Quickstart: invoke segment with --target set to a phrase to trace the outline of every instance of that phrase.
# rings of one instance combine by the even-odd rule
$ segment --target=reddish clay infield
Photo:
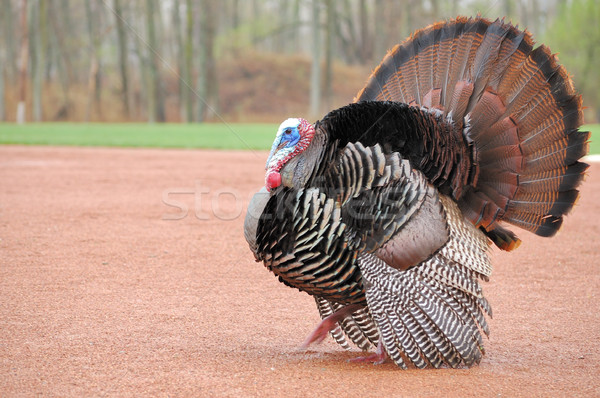
[[[400,370],[390,362],[379,366],[346,361],[361,353],[345,351],[329,340],[305,353],[297,348],[319,320],[313,299],[283,285],[261,265],[254,262],[242,234],[243,214],[251,193],[262,184],[266,153],[177,150],[102,149],[0,146],[0,396],[461,396],[600,396],[599,244],[600,240],[600,166],[593,165],[583,186],[581,201],[556,238],[546,240],[522,232],[523,244],[515,253],[494,252],[494,275],[484,288],[494,310],[487,352],[480,365],[470,369]]]

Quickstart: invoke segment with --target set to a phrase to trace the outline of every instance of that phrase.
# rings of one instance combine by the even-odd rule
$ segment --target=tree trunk
[[[440,0],[431,0],[432,10],[432,14],[434,20],[435,18],[436,22],[440,17]]]
[[[300,0],[296,0],[294,3],[292,19],[293,21],[293,27],[291,33],[291,43],[292,53],[295,53],[299,51],[301,47],[301,39],[300,35],[301,29],[302,24],[300,14]]]
[[[135,53],[139,66],[137,78],[138,83],[132,88],[133,92],[131,105],[135,113],[134,117],[139,120],[149,120],[148,112],[149,92],[150,79],[149,78],[149,57],[146,51],[145,42],[141,35],[134,35],[135,39],[133,42]],[[146,18],[145,11],[145,0],[136,0],[130,3],[133,8],[132,17],[132,25],[135,30],[139,32],[143,32]]]
[[[231,0],[231,11],[230,9],[231,17],[231,29],[233,32],[231,45],[230,45],[234,52],[239,51],[242,41],[241,40],[240,33],[238,29],[240,26],[240,0]]]
[[[452,0],[452,17],[454,18],[459,15],[459,11],[460,7],[459,6],[460,0]]]
[[[512,16],[514,11],[514,0],[504,0],[504,16],[508,17],[505,19],[509,20]]]
[[[153,6],[152,0],[146,0],[146,26],[148,33],[149,48],[146,49],[148,55],[147,60],[147,85],[146,83],[147,91],[146,95],[147,101],[147,112],[148,122],[155,123],[157,119],[157,106],[156,102],[157,98],[157,87],[155,86],[157,70],[154,61],[154,55],[151,50],[155,48],[153,45],[152,38],[154,38],[154,29]]]
[[[532,29],[535,34],[538,35],[543,34],[540,30],[540,14],[539,5],[537,0],[531,0],[531,6],[532,18],[533,22]]]
[[[184,119],[186,123],[191,123],[193,120],[193,104],[194,100],[192,87],[193,87],[192,79],[193,61],[193,26],[194,28],[193,19],[193,5],[191,0],[186,0],[186,26],[184,59],[183,90],[183,97],[185,105],[185,112]]]
[[[75,76],[70,59],[71,53],[65,39],[65,31],[66,27],[59,23],[57,16],[60,12],[56,3],[51,1],[49,9],[49,17],[53,33],[51,37],[52,38],[55,50],[58,54],[56,63],[63,93],[63,104],[59,106],[57,111],[52,120],[68,119],[70,108],[70,95],[69,97],[70,85],[75,81]],[[66,15],[61,15],[62,18],[68,19]]]
[[[7,65],[10,58],[8,54],[13,49],[13,42],[8,40],[6,36],[6,26],[8,21],[12,19],[12,11],[10,1],[3,1],[2,6],[8,6],[4,9],[4,13],[0,17],[0,26],[4,27],[5,31],[0,32],[4,37],[0,38],[0,121],[6,121],[5,98],[5,75],[8,69]]]
[[[324,89],[323,88],[324,105],[326,110],[332,109],[332,99],[333,95],[332,84],[333,76],[332,63],[334,47],[335,15],[335,6],[333,0],[325,0],[327,22],[325,26],[325,32],[326,36],[325,45],[326,45],[325,52]]]
[[[91,0],[86,0],[85,3],[86,19],[88,30],[91,57],[90,62],[88,78],[88,101],[85,119],[86,123],[91,120],[92,113],[92,109],[95,109],[98,118],[102,120],[102,113],[100,95],[100,42],[95,22],[98,21],[98,16],[92,8]]]
[[[386,24],[386,30],[385,34],[386,38],[386,50],[390,50],[394,46],[402,41],[406,37],[403,31],[403,25],[402,21],[406,12],[404,8],[404,3],[393,0],[386,0],[386,14],[385,18]]]
[[[240,24],[239,15],[239,9],[240,5],[239,4],[239,0],[232,0],[232,29],[236,30],[238,28]]]
[[[274,42],[274,52],[278,53],[282,53],[286,52],[286,48],[287,32],[289,28],[290,22],[288,16],[288,9],[289,3],[286,1],[278,2],[277,8],[278,18],[277,17],[278,22],[277,33],[275,33]]]
[[[217,6],[214,1],[208,0],[201,1],[201,10],[200,25],[201,36],[199,53],[200,57],[199,62],[200,66],[197,89],[199,97],[197,115],[198,121],[201,122],[209,118],[218,114],[218,89],[216,71],[216,63],[214,51],[214,44],[216,32],[216,25],[218,21]]]
[[[82,34],[83,32],[75,33],[72,15],[72,8],[69,0],[60,0],[60,9],[54,0],[52,3],[56,7],[55,18],[60,26],[60,30],[62,45],[70,82],[71,85],[75,83],[83,82],[86,76],[85,71],[82,73],[76,69],[73,65],[71,54],[75,53],[74,47],[72,38]]]
[[[387,49],[387,41],[385,29],[386,25],[386,17],[385,0],[375,0],[374,21],[374,27],[375,25],[374,34],[374,63],[378,62],[383,58],[386,53]]]
[[[149,61],[149,93],[148,97],[149,103],[149,122],[165,122],[165,113],[159,69],[159,60],[157,52],[159,48],[156,34],[154,0],[146,0],[146,20],[148,31]]]
[[[404,27],[404,31],[402,36],[402,40],[410,35],[414,30],[415,23],[415,19],[417,14],[417,3],[421,3],[419,1],[411,0],[405,0],[404,3],[404,8],[402,14],[404,23],[402,24]]]
[[[46,0],[35,0],[32,6],[32,40],[30,43],[34,50],[34,57],[32,61],[33,71],[33,77],[32,81],[33,85],[32,97],[33,107],[33,117],[36,122],[40,122],[43,120],[42,87],[44,78],[45,60],[45,50],[47,46],[46,39],[47,39],[46,18]]]
[[[22,124],[26,122],[26,102],[27,80],[28,58],[29,51],[27,18],[28,8],[27,0],[22,0],[21,19],[20,23],[22,35],[21,42],[19,85],[19,101],[17,107],[17,112],[16,119],[17,123]]]
[[[17,73],[15,66],[15,62],[18,58],[16,50],[16,41],[14,38],[13,8],[10,0],[2,0],[2,25],[3,31],[0,33],[4,35],[3,47],[6,51],[5,56],[5,60],[4,69],[7,75],[8,81],[13,81]]]
[[[172,29],[174,33],[173,35],[174,45],[174,53],[177,65],[177,69],[176,73],[178,84],[178,97],[179,112],[181,121],[185,121],[185,63],[185,53],[182,29],[182,22],[180,14],[181,9],[179,0],[173,0]]]
[[[253,46],[256,46],[258,42],[259,31],[259,27],[258,23],[260,16],[261,10],[260,5],[258,0],[251,0],[252,17],[251,42]]]
[[[321,69],[320,71],[321,41],[320,34],[319,7],[320,1],[316,0],[313,0],[312,5],[312,42],[313,40],[312,51],[311,81],[310,90],[310,108],[309,113],[312,118],[319,117],[321,108],[320,100],[321,98]]]
[[[368,63],[371,59],[370,53],[372,48],[371,43],[368,24],[368,12],[366,2],[366,0],[360,0],[359,5],[359,14],[360,36],[360,61],[362,65]]]
[[[5,102],[5,74],[6,56],[4,52],[0,50],[0,121],[6,121]]]
[[[119,69],[121,80],[121,98],[123,110],[127,119],[130,119],[129,90],[129,83],[127,67],[128,63],[127,38],[125,30],[123,13],[120,0],[114,0],[114,12],[117,31],[118,57]]]
[[[360,62],[360,50],[359,39],[356,35],[354,28],[355,24],[353,20],[352,7],[350,0],[346,0],[342,5],[342,12],[336,26],[338,36],[342,42],[347,63],[353,63]],[[345,24],[348,32],[346,36],[342,33],[343,29],[343,24]]]

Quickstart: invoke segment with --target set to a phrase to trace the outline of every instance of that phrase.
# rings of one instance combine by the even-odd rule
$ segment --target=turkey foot
[[[318,344],[322,342],[326,337],[328,333],[336,327],[336,324],[362,307],[360,304],[350,304],[336,311],[332,314],[323,319],[313,332],[307,337],[300,347],[300,349],[306,350],[312,343]]]
[[[375,353],[365,356],[363,356],[347,360],[350,362],[371,362],[375,365],[379,365],[384,363],[387,358],[387,355],[383,347],[383,345],[380,338]]]

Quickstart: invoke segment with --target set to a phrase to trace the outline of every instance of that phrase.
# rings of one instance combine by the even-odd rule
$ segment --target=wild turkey
[[[387,355],[400,367],[470,366],[480,361],[483,352],[482,333],[489,335],[485,314],[492,315],[478,280],[488,280],[491,270],[488,254],[490,242],[507,251],[516,248],[521,241],[505,226],[505,222],[546,237],[554,235],[579,196],[577,189],[588,166],[578,160],[587,153],[589,133],[577,130],[582,123],[581,98],[575,92],[567,72],[545,46],[533,47],[532,35],[501,21],[462,18],[438,23],[418,31],[387,54],[352,104],[330,112],[313,126],[302,119],[287,119],[279,128],[267,162],[265,187],[251,199],[245,223],[245,236],[255,256],[285,284],[314,296],[323,322],[304,344],[322,340],[329,331],[338,343],[350,349],[349,340],[364,350],[377,346],[377,353],[369,358],[379,362]]]

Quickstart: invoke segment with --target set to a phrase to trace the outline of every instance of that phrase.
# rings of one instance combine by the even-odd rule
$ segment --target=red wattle
[[[272,171],[267,174],[265,181],[265,185],[267,190],[270,191],[274,188],[280,186],[282,181],[280,173],[276,171]]]

